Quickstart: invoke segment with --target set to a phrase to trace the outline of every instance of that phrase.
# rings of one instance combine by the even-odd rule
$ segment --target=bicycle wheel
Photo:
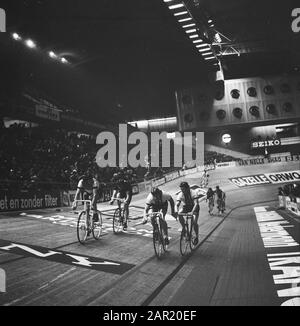
[[[102,224],[102,216],[100,212],[97,212],[98,216],[98,222],[93,222],[93,231],[92,229],[93,236],[95,240],[99,240],[102,234],[103,229]]]
[[[78,218],[77,227],[77,235],[78,241],[82,244],[84,244],[87,239],[88,235],[88,229],[86,216],[86,212],[84,211],[82,211],[79,216]]]
[[[164,252],[164,240],[160,231],[160,229],[156,222],[153,225],[153,242],[155,254],[159,260],[163,254]]]
[[[122,210],[119,208],[118,207],[115,211],[113,221],[113,232],[116,234],[118,234],[122,232],[123,228],[123,217]]]
[[[180,252],[182,256],[187,256],[185,255],[189,254],[190,248],[190,244],[189,237],[190,239],[189,235],[187,231],[183,229],[181,233],[180,242]]]

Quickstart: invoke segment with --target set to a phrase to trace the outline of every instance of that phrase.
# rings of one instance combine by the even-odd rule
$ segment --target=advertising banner
[[[247,176],[243,176],[234,178],[229,178],[230,182],[234,184],[239,187],[254,186],[266,184],[277,184],[291,182],[295,182],[300,181],[300,170],[294,170],[296,171],[274,172],[275,173],[260,174]]]
[[[44,191],[36,192],[12,192],[0,191],[0,212],[26,210],[36,209],[53,208],[61,207],[61,196],[59,191],[48,191],[42,192]]]

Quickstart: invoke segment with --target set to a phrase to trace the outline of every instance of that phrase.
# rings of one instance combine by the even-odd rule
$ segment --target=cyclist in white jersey
[[[96,213],[97,209],[97,201],[99,197],[99,190],[100,186],[99,182],[96,177],[96,176],[91,169],[88,169],[86,173],[81,177],[78,183],[77,189],[74,200],[73,209],[74,211],[77,207],[77,203],[76,200],[81,200],[79,199],[87,200],[91,200],[92,202],[92,208],[94,212],[93,217],[93,219],[96,223],[98,220],[98,214]]]
[[[176,208],[176,212],[181,213],[190,213],[194,215],[195,219],[194,228],[196,235],[196,237],[194,241],[194,245],[197,245],[198,241],[198,235],[199,229],[198,222],[200,210],[199,200],[199,196],[196,192],[196,191],[191,190],[189,184],[186,182],[181,182],[180,186],[181,192],[178,194],[177,199]],[[179,215],[179,220],[183,228],[185,223],[184,218],[183,216]]]

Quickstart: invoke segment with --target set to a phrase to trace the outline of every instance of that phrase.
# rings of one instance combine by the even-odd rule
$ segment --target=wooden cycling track
[[[105,211],[103,218],[105,233],[99,241],[89,240],[86,245],[80,245],[77,241],[75,224],[77,216],[68,207],[58,212],[52,209],[2,213],[0,218],[0,268],[5,271],[7,279],[6,292],[0,294],[0,305],[43,306],[90,306],[161,306],[252,305],[280,305],[285,298],[279,298],[268,263],[266,253],[254,212],[255,207],[268,207],[275,210],[277,205],[277,185],[268,185],[244,188],[238,188],[229,182],[228,177],[251,175],[258,173],[296,170],[300,168],[298,163],[276,163],[265,165],[218,169],[210,172],[210,186],[220,185],[227,193],[227,209],[224,215],[209,216],[207,212],[207,204],[202,201],[200,216],[200,242],[195,252],[189,258],[182,258],[179,251],[180,224],[171,217],[168,217],[170,243],[169,250],[160,261],[154,255],[150,225],[135,226],[140,221],[146,193],[136,195],[133,200],[128,232],[117,235],[112,234],[112,207],[108,205],[99,205],[99,209]],[[89,257],[90,261],[107,262],[89,267],[74,264],[68,255],[79,257]],[[299,242],[299,221],[285,212],[279,213],[292,224],[295,240]],[[174,180],[161,188],[173,194],[177,191],[180,180]],[[199,175],[195,174],[185,178],[190,184],[199,183]],[[42,253],[40,258],[24,250],[23,246]],[[22,246],[10,251],[12,243]],[[117,264],[108,265],[111,261]],[[48,252],[54,254],[47,257]]]

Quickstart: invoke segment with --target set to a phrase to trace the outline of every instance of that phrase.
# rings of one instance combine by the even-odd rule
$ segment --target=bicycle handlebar
[[[191,212],[187,213],[178,213],[178,217],[179,216],[191,217],[195,215],[195,213],[191,214],[193,213]]]
[[[162,216],[163,215],[162,212],[151,212],[153,213],[148,213],[144,216],[148,217],[152,217],[158,215]]]
[[[73,204],[78,202],[85,203],[89,203],[91,206],[92,202],[91,200],[75,200],[73,203]]]
[[[122,203],[126,202],[125,201],[125,199],[121,198],[111,198],[111,201],[118,201]]]

